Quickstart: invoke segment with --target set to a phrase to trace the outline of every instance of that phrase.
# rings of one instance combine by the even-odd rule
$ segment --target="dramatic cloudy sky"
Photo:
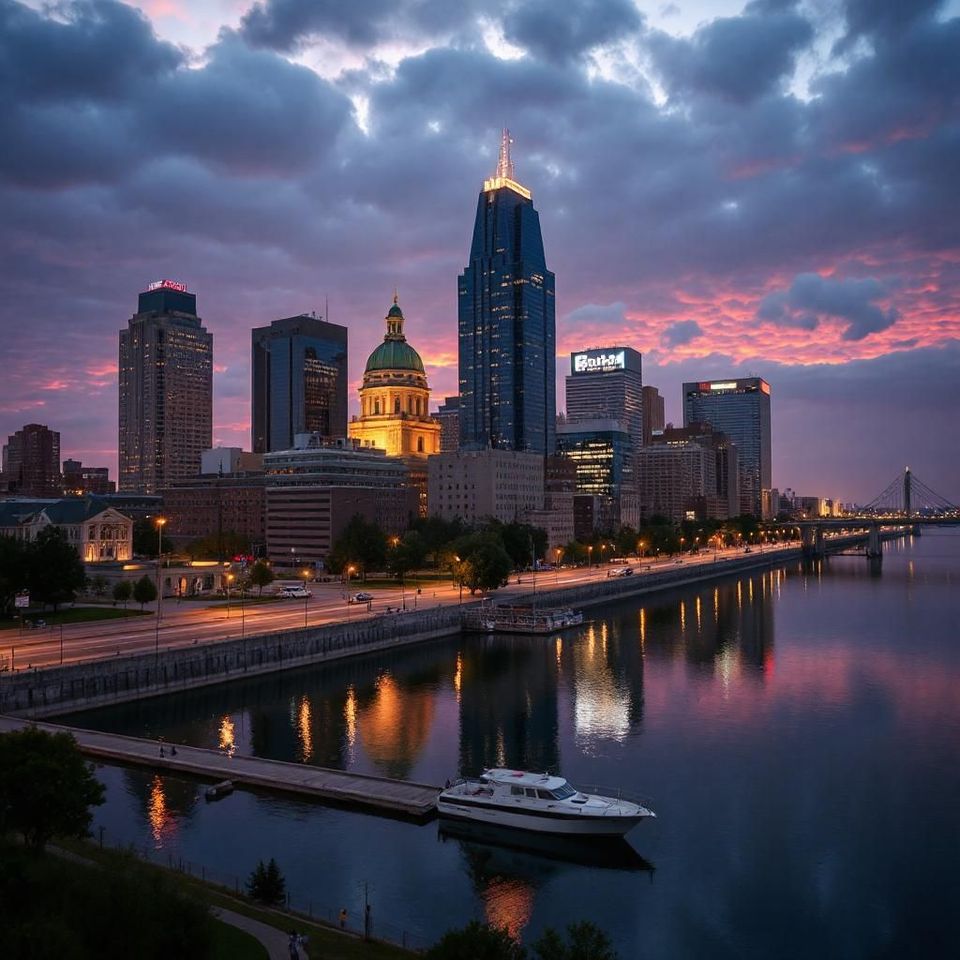
[[[152,0],[130,5],[109,0],[47,3],[0,0],[0,356],[0,434],[37,420],[61,431],[64,456],[116,465],[117,333],[148,281],[167,276],[187,282],[215,339],[215,440],[249,447],[249,327],[329,303],[330,318],[349,327],[354,387],[396,287],[437,397],[456,391],[456,277],[465,264],[477,193],[495,163],[499,128],[511,127],[518,178],[532,189],[557,287],[560,403],[566,352],[589,345],[628,343],[644,353],[644,379],[666,394],[668,419],[679,420],[681,380],[756,373],[771,381],[774,406],[774,483],[806,493],[867,500],[907,463],[933,488],[960,501],[960,188],[960,0],[676,0],[458,0]]]

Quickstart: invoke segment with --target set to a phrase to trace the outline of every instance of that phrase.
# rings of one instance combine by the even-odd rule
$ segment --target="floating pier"
[[[95,759],[145,767],[172,774],[183,774],[288,794],[359,806],[375,811],[425,818],[433,815],[440,787],[300,764],[239,755],[185,745],[169,743],[47,723],[32,723],[22,719],[3,716],[0,720],[0,732],[7,732],[31,726],[54,733],[65,732],[73,736],[83,754]]]

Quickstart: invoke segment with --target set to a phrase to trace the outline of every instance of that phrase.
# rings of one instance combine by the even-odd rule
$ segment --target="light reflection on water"
[[[611,783],[651,797],[659,819],[632,832],[630,842],[657,871],[640,873],[544,859],[542,852],[519,854],[463,837],[438,842],[437,825],[420,826],[241,791],[217,804],[197,803],[198,784],[106,767],[109,801],[96,816],[110,839],[152,845],[243,878],[260,858],[276,856],[294,894],[335,908],[354,897],[360,880],[371,881],[375,916],[434,938],[446,927],[478,916],[504,924],[528,937],[587,916],[612,932],[622,957],[811,956],[948,955],[937,946],[959,932],[952,913],[960,839],[957,823],[960,661],[955,628],[960,535],[942,533],[891,546],[879,577],[858,557],[773,570],[594,613],[594,622],[560,636],[467,638],[84,714],[80,724],[263,756],[436,783],[492,765],[561,771],[575,783]]]

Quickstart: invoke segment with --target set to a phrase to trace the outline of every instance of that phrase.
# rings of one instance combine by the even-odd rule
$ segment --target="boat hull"
[[[438,813],[441,817],[487,824],[542,833],[569,836],[622,837],[643,820],[651,815],[647,812],[633,816],[608,815],[604,816],[554,814],[550,816],[529,811],[505,809],[499,806],[461,803],[454,799],[441,798],[437,802]]]

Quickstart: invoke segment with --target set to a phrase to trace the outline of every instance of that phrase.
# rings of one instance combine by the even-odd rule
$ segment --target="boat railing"
[[[618,788],[603,785],[577,784],[570,784],[582,794],[600,796],[635,804],[650,809],[651,798]]]

